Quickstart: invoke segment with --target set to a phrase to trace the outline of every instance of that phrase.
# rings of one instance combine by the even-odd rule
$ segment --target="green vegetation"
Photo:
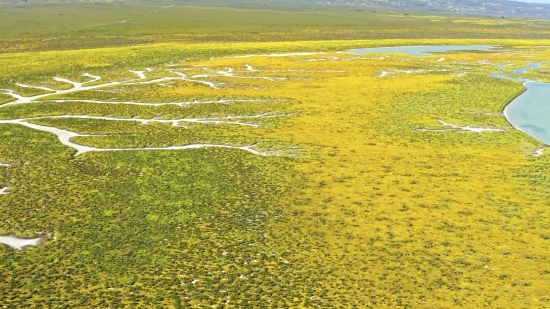
[[[11,30],[0,32],[0,52],[96,48],[170,42],[184,44],[203,42],[267,42],[371,39],[371,40],[412,38],[417,39],[447,39],[451,38],[470,39],[476,38],[485,39],[545,39],[550,31],[550,23],[546,20],[525,20],[521,18],[510,18],[505,21],[496,21],[485,17],[467,16],[447,14],[439,16],[423,12],[416,12],[404,15],[402,11],[375,11],[366,9],[360,12],[351,11],[346,8],[333,8],[316,5],[298,4],[294,1],[216,1],[215,6],[199,1],[174,2],[170,1],[116,1],[74,2],[41,1],[25,3],[0,3],[0,14],[5,28]]]
[[[213,6],[185,3],[158,11],[135,22],[112,23],[173,4],[166,2],[43,3],[27,8],[34,3],[1,4],[0,13],[13,30],[0,35],[5,48],[0,56],[0,90],[0,155],[0,163],[15,163],[0,167],[0,188],[9,187],[9,194],[0,195],[0,233],[32,237],[47,233],[45,245],[20,251],[0,249],[0,304],[8,308],[141,308],[232,307],[236,308],[341,307],[419,308],[546,307],[550,268],[548,252],[549,155],[532,156],[541,143],[510,127],[500,113],[505,104],[522,90],[521,84],[489,77],[498,63],[518,66],[547,59],[546,40],[512,38],[543,35],[547,22],[537,21],[537,31],[519,19],[508,25],[488,24],[481,17],[410,15],[386,12],[351,12],[334,9],[246,3]],[[488,44],[506,47],[506,52],[455,52],[422,57],[359,55],[338,52],[357,47],[407,45]],[[507,129],[479,134],[448,130],[439,120],[451,125]],[[63,7],[61,18],[71,18],[75,25],[62,27],[50,16]],[[213,147],[175,150],[150,148],[204,144]],[[109,8],[109,12],[94,20],[83,17]],[[36,14],[34,23],[20,24],[28,14]],[[322,52],[275,57],[264,54]],[[56,129],[73,134],[69,144]],[[527,76],[545,76],[545,66]],[[80,145],[93,149],[75,156]],[[39,21],[46,21],[41,29],[32,30]],[[379,40],[353,40],[349,38],[384,38]],[[65,35],[71,36],[47,41],[39,40]],[[221,43],[236,37],[243,42]],[[98,151],[107,147],[126,151]]]

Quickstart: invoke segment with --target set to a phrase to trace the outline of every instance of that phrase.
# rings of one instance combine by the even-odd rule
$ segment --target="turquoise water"
[[[550,144],[550,84],[546,83],[534,82],[530,81],[523,84],[528,90],[511,102],[505,109],[505,115],[508,120],[513,126],[540,141],[546,144]]]
[[[510,72],[500,74],[493,72],[492,77],[523,82],[527,90],[515,99],[505,108],[504,113],[508,121],[516,128],[522,131],[536,139],[546,144],[550,144],[550,83],[535,82],[528,79],[518,78],[507,76],[510,74],[524,74],[530,69],[540,68],[542,66],[538,63],[532,63],[523,68],[516,69]]]
[[[518,75],[525,74],[528,70],[542,67],[539,63],[532,63],[525,67],[516,69],[510,72],[500,73],[493,73],[491,77],[522,82],[527,90],[515,99],[505,108],[504,113],[508,121],[516,128],[522,131],[536,139],[550,145],[550,83],[535,82],[525,78],[514,77],[513,75]],[[490,51],[493,46],[483,45],[471,45],[453,46],[450,45],[446,46],[409,46],[389,47],[354,49],[349,51],[358,54],[381,53],[397,53],[406,54],[410,56],[425,56],[432,55],[429,53],[452,51]],[[497,65],[496,69],[502,69],[507,65]]]
[[[541,67],[540,63],[532,63],[527,66],[522,68],[516,69],[512,71],[512,74],[525,74],[527,70],[539,68]]]
[[[372,48],[354,49],[350,50],[350,52],[359,54],[378,53],[402,53],[406,54],[410,56],[428,56],[432,53],[438,52],[455,51],[488,51],[494,46],[482,45],[459,45],[455,46],[451,45],[442,45],[438,46],[409,46],[387,47]]]

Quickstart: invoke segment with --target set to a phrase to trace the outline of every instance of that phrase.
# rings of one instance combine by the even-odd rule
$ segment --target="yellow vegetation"
[[[267,221],[260,232],[245,229],[252,236],[235,244],[258,250],[262,264],[248,274],[256,280],[203,284],[186,282],[196,307],[220,304],[218,284],[225,284],[234,306],[244,307],[252,294],[261,305],[285,307],[470,308],[532,308],[549,306],[550,255],[547,249],[550,239],[548,155],[537,158],[530,156],[540,143],[510,127],[499,112],[522,88],[521,84],[489,77],[496,64],[512,62],[517,65],[547,58],[548,54],[535,47],[548,42],[477,40],[431,40],[429,44],[491,44],[507,46],[522,45],[533,50],[513,50],[503,53],[457,52],[421,57],[365,55],[334,53],[352,47],[422,44],[412,40],[357,41],[174,45],[170,44],[88,51],[4,55],[0,57],[0,70],[8,75],[37,82],[62,73],[75,77],[85,71],[114,79],[125,75],[132,64],[159,66],[174,60],[174,68],[208,67],[221,69],[251,66],[266,75],[288,78],[284,82],[255,79],[237,80],[219,76],[212,80],[227,83],[222,91],[181,81],[174,87],[137,89],[131,96],[154,99],[264,98],[276,99],[272,106],[246,105],[219,110],[209,108],[190,110],[203,116],[224,115],[234,111],[278,111],[291,113],[286,119],[267,122],[270,126],[254,129],[228,128],[204,129],[207,138],[226,138],[232,141],[254,140],[269,146],[291,145],[305,148],[304,155],[272,161],[283,168],[249,174],[261,180],[258,187],[253,186],[255,178],[241,179],[241,171],[229,169],[234,162],[247,166],[228,150],[205,152],[231,162],[208,171],[208,176],[195,183],[193,189],[207,194],[224,186],[212,180],[226,172],[257,194],[266,211],[282,211],[279,218]],[[139,273],[118,278],[123,290],[136,282],[138,297],[169,289],[180,298],[180,278],[201,271],[203,283],[215,272],[231,273],[238,280],[235,264],[245,270],[241,256],[249,253],[239,246],[231,264],[211,265],[216,258],[223,261],[217,241],[229,236],[202,222],[190,223],[193,233],[154,230],[159,237],[180,237],[193,245],[163,250],[156,245],[152,265],[163,265],[158,273]],[[127,163],[146,164],[132,157],[114,156],[112,161],[103,161],[109,154],[87,155],[78,160],[94,162],[96,168],[124,176],[133,172]],[[158,139],[156,128],[134,128],[125,124],[112,129],[131,132],[136,144],[180,141],[179,127]],[[503,132],[468,133],[419,131],[415,129],[439,127],[438,119],[457,124],[509,128]],[[187,204],[178,200],[172,204],[158,204],[146,217],[149,229],[173,219],[158,209]],[[324,54],[271,57],[233,58],[229,55],[323,50]],[[104,106],[82,105],[62,108],[74,113],[82,106],[90,113],[129,115],[130,106],[113,111]],[[233,199],[225,205],[213,203],[216,215],[238,212],[242,203]],[[108,131],[112,127],[53,120],[59,126],[94,131],[94,125]],[[177,165],[180,159],[172,153],[145,159]],[[193,251],[202,258],[176,265],[176,256]],[[155,178],[134,180],[136,187],[164,182],[164,173]],[[144,201],[156,203],[145,191],[123,202]],[[184,224],[197,216],[178,212],[174,216]],[[120,140],[102,142],[103,137],[92,137],[86,143],[120,144]],[[291,179],[289,191],[268,190]],[[109,218],[126,209],[106,209],[102,213]],[[173,306],[171,299],[158,296],[158,304]],[[264,158],[249,161],[261,168]],[[126,294],[119,296],[124,304],[131,303]],[[105,268],[105,279],[117,271]],[[150,283],[159,280],[168,285],[156,287]],[[144,167],[140,171],[153,175],[153,168]],[[73,215],[74,222],[92,219]],[[62,68],[60,57],[72,64]],[[39,112],[29,109],[20,112],[34,115]],[[62,239],[63,242],[78,243],[78,239]],[[197,241],[204,231],[205,243]],[[155,112],[139,110],[150,117]],[[269,261],[266,252],[278,258]],[[113,189],[105,185],[105,196]],[[477,114],[464,111],[485,112],[493,114]],[[57,248],[54,241],[45,246]],[[186,160],[187,167],[196,161]],[[267,302],[278,296],[276,303]],[[103,292],[108,288],[95,286]]]
[[[437,126],[435,118],[465,119],[461,109],[474,109],[498,112],[521,87],[502,81],[494,81],[485,75],[477,75],[486,83],[505,84],[508,88],[478,88],[471,79],[468,92],[463,92],[458,101],[444,102],[446,97],[465,90],[453,85],[460,79],[447,73],[403,75],[392,78],[377,78],[381,71],[411,66],[396,59],[392,61],[359,60],[351,61],[330,61],[306,64],[298,59],[254,58],[254,66],[269,69],[302,67],[319,70],[339,69],[347,74],[314,74],[314,82],[298,82],[279,84],[269,92],[299,101],[292,109],[300,115],[285,122],[271,135],[301,145],[317,145],[311,159],[299,161],[294,168],[305,176],[299,194],[287,211],[291,219],[271,228],[282,245],[290,246],[294,267],[307,269],[321,278],[327,293],[321,298],[325,304],[388,307],[407,305],[413,307],[539,307],[548,302],[546,289],[550,267],[545,249],[548,245],[547,183],[537,188],[518,177],[519,170],[534,164],[520,148],[536,144],[519,132],[472,134],[415,132],[409,124],[419,120],[406,119],[412,115],[428,126]],[[517,55],[461,54],[446,56],[449,61],[467,61],[473,65],[479,60],[516,61]],[[422,102],[434,93],[439,93],[444,114],[434,114],[402,103]],[[503,117],[485,116],[478,125],[486,123],[507,125]],[[224,66],[238,66],[244,63],[232,59],[213,63]],[[492,93],[491,101],[479,102],[487,97],[487,92]],[[434,135],[444,135],[439,140]]]

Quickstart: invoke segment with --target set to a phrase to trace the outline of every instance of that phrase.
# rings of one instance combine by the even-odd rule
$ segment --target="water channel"
[[[537,82],[529,79],[513,76],[524,74],[529,70],[542,67],[540,63],[532,63],[527,66],[504,73],[493,73],[491,77],[521,82],[526,87],[526,91],[513,100],[504,110],[504,115],[511,125],[545,144],[550,145],[550,83]],[[406,54],[410,56],[429,56],[433,53],[438,53],[450,51],[492,51],[493,46],[481,45],[464,45],[460,46],[444,45],[439,46],[408,46],[386,47],[355,49],[350,50],[351,53],[361,54],[384,53],[397,53]],[[497,69],[502,69],[507,66],[503,64],[496,66]]]

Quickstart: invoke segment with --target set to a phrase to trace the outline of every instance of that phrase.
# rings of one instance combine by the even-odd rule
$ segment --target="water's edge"
[[[518,124],[511,118],[511,114],[509,112],[510,108],[515,104],[517,104],[519,99],[529,94],[529,87],[528,83],[539,84],[550,87],[550,83],[541,82],[528,79],[508,77],[507,75],[512,74],[525,74],[527,70],[541,67],[540,63],[530,63],[529,65],[523,68],[516,69],[511,72],[504,73],[502,74],[494,73],[490,75],[491,77],[522,82],[524,88],[510,99],[506,103],[502,109],[501,113],[506,120],[511,126],[520,131],[528,135],[534,139],[542,143],[546,146],[550,146],[546,136],[542,135],[542,136],[536,132],[531,132]],[[545,130],[544,126],[542,129]]]
[[[528,89],[523,85],[524,88],[514,95],[508,100],[506,102],[503,107],[502,107],[500,112],[508,123],[509,123],[509,125],[515,128],[515,127],[510,121],[506,112],[507,108],[520,96],[527,92]],[[518,128],[517,128],[515,129],[522,130]]]

